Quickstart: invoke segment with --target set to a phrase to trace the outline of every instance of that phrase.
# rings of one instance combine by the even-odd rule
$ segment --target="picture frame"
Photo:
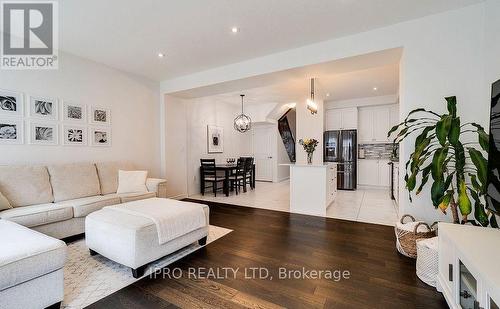
[[[224,145],[224,128],[219,126],[212,125],[208,125],[207,128],[207,152],[210,153],[223,153]]]
[[[90,131],[89,135],[90,143],[91,146],[102,147],[110,147],[111,145],[112,139],[111,128],[107,127],[90,127]]]
[[[0,89],[0,116],[4,116],[23,117],[24,115],[24,96],[22,93],[8,90]]]
[[[56,121],[60,118],[58,116],[59,110],[59,103],[57,99],[47,97],[35,96],[29,96],[29,118],[35,118],[39,119]]]
[[[49,145],[53,146],[59,144],[58,124],[49,122],[30,122],[29,127],[30,134],[29,135],[29,143],[33,145]]]
[[[8,118],[2,117],[0,120],[0,145],[15,145],[24,144],[24,122],[22,119]]]
[[[82,126],[76,125],[64,124],[62,128],[62,144],[66,146],[83,146],[87,145],[87,126]]]
[[[63,123],[64,122],[68,122],[81,123],[83,124],[87,122],[87,106],[83,104],[78,104],[66,101],[63,101],[62,116]]]
[[[91,105],[91,110],[89,115],[90,121],[91,124],[100,125],[111,125],[111,113],[110,109],[102,107],[92,106]]]

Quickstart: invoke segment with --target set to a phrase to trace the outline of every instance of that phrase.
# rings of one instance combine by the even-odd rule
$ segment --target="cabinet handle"
[[[449,264],[449,281],[452,282],[453,280],[453,264]]]

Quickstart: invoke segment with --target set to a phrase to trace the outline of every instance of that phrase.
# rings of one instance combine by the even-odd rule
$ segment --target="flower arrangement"
[[[318,144],[318,141],[315,139],[300,139],[299,142],[300,145],[302,145],[307,154],[307,162],[308,164],[312,164],[312,160],[313,154]]]

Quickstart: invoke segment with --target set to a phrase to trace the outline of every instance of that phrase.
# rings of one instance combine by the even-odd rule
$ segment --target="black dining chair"
[[[215,196],[217,196],[217,190],[223,190],[224,186],[219,188],[218,185],[221,181],[224,185],[225,178],[218,175],[216,169],[215,159],[200,159],[201,167],[201,180],[200,178],[201,186],[201,192],[203,196],[205,193],[205,188],[211,188]],[[207,187],[205,183],[209,183],[212,185]]]
[[[255,177],[255,175],[253,175],[253,171],[254,159],[253,157],[241,157],[239,158],[245,160],[245,176],[244,183],[245,187],[244,188],[244,192],[246,192],[246,185],[247,183],[250,184],[250,187],[253,191],[254,187],[253,182],[253,177]]]
[[[244,187],[245,175],[245,166],[246,160],[240,158],[237,160],[237,164],[235,169],[231,175],[230,174],[229,180],[231,184],[231,188],[235,190],[236,195],[238,195],[239,190],[240,187]],[[246,192],[245,187],[244,190]]]

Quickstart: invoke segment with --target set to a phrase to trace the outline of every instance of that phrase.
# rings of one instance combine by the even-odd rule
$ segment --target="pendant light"
[[[245,133],[251,129],[251,118],[243,113],[243,99],[245,95],[241,93],[241,102],[242,110],[241,114],[234,119],[234,129],[241,133]]]
[[[315,79],[313,78],[311,78],[311,88],[310,99],[307,99],[307,108],[311,113],[312,115],[317,114],[318,109],[318,105],[317,104],[314,100],[314,85]]]

